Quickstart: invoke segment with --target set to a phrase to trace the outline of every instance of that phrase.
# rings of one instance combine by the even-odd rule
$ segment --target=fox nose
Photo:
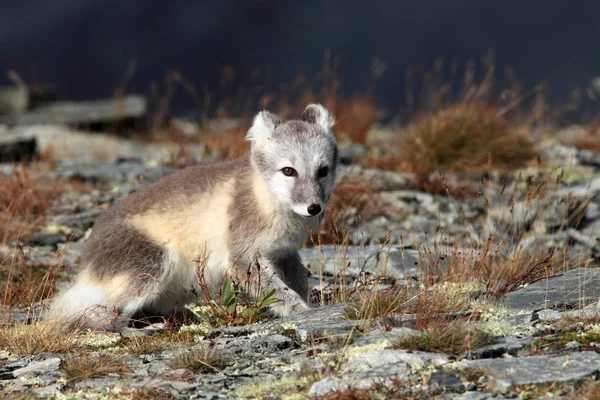
[[[308,213],[312,216],[314,216],[320,213],[321,211],[321,206],[318,204],[310,204],[307,209]]]

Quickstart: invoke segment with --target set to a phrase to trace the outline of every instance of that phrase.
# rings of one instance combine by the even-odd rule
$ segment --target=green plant
[[[200,317],[211,326],[215,327],[220,326],[233,326],[250,324],[259,321],[265,317],[270,306],[279,301],[279,299],[273,297],[276,291],[274,288],[268,287],[263,290],[255,299],[245,292],[239,289],[239,285],[235,285],[231,279],[226,279],[221,287],[219,299],[210,299],[208,302],[208,310],[205,306],[199,313]]]

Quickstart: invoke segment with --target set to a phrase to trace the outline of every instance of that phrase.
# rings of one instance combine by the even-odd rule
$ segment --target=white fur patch
[[[252,125],[248,131],[245,139],[254,141],[261,140],[259,141],[270,139],[275,129],[275,124],[271,114],[266,111],[260,111],[255,117]]]
[[[321,104],[315,104],[311,104],[307,106],[305,110],[307,110],[310,108],[315,109],[317,116],[316,123],[320,126],[326,131],[329,132],[331,128],[335,123],[335,118],[331,115],[329,113]]]

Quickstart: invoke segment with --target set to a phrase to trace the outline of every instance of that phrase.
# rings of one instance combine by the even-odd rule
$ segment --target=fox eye
[[[318,177],[321,178],[325,177],[327,176],[329,172],[329,168],[327,167],[323,167],[319,169],[318,173]]]
[[[293,168],[289,167],[286,167],[281,170],[281,172],[286,176],[296,176],[297,174],[297,173]]]

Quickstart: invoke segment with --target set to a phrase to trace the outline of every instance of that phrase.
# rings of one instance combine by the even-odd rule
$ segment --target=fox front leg
[[[270,306],[270,310],[277,316],[281,317],[290,315],[296,312],[307,310],[310,308],[305,297],[286,284],[279,275],[274,262],[261,258],[248,264],[244,273],[246,277],[251,296],[259,296],[262,291],[269,287],[275,289],[275,293],[273,297],[279,299],[279,301]],[[303,291],[307,293],[307,289]]]
[[[300,295],[300,297],[306,301],[308,300],[308,281],[309,271],[302,263],[301,258],[297,251],[292,251],[279,257],[273,261],[273,265],[277,269],[286,285]]]

